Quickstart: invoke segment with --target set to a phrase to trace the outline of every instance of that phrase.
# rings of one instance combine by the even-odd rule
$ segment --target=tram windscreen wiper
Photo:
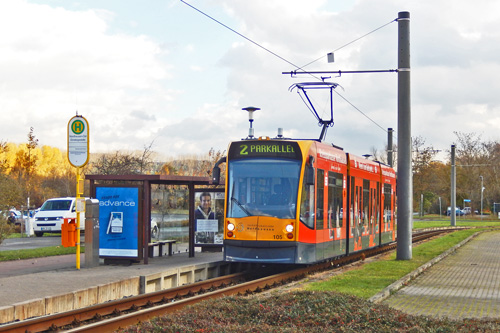
[[[252,216],[252,215],[236,198],[232,197],[231,200],[231,202],[236,204],[239,209],[247,215],[245,216]],[[236,217],[233,210],[233,217]],[[235,208],[231,209],[234,210],[234,209]]]

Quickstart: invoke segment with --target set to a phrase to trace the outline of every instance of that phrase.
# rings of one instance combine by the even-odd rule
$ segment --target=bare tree
[[[181,158],[171,161],[164,163],[161,169],[161,173],[166,174],[173,174],[194,176],[207,177],[211,177],[212,169],[217,161],[224,155],[224,151],[217,151],[213,148],[211,148],[206,156],[185,156]],[[224,174],[225,166],[223,164],[222,169],[221,175]]]
[[[492,204],[500,200],[500,178],[498,166],[500,162],[500,143],[493,141],[483,141],[480,134],[470,133],[455,132],[457,139],[456,149],[457,179],[457,202],[461,202],[464,199],[472,199],[473,209],[479,210],[481,197],[481,192],[483,192],[484,210],[495,209]],[[481,186],[481,182],[484,187],[484,192]]]
[[[148,146],[145,145],[141,155],[140,158],[140,173],[150,173],[152,168],[153,163],[152,158],[154,154],[154,152],[152,149],[154,143],[154,139]]]
[[[152,158],[154,154],[152,150],[153,142],[148,146],[144,146],[144,150],[142,152],[138,153],[123,152],[117,151],[113,153],[103,153],[94,160],[86,171],[91,173],[107,175],[116,174],[147,174],[152,172],[153,163]]]
[[[102,154],[92,163],[91,168],[91,172],[97,174],[107,175],[120,174],[124,175],[127,174],[140,174],[142,170],[142,163],[141,159],[130,154],[117,151],[114,153]]]

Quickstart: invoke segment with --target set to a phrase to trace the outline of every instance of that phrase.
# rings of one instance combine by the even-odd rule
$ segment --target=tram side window
[[[314,185],[307,185],[306,182],[303,182],[301,199],[300,202],[300,220],[307,226],[314,229]]]
[[[351,195],[350,201],[351,205],[350,210],[350,226],[353,227],[354,225],[354,223],[357,218],[357,203],[356,205],[357,196],[355,196],[355,178],[353,177],[351,177],[351,187],[350,191]]]
[[[328,228],[336,228],[343,227],[343,178],[342,174],[337,173],[333,172],[328,172],[328,209],[329,215],[328,224]]]
[[[317,178],[316,182],[317,190],[317,196],[316,223],[316,227],[319,231],[320,230],[324,228],[324,170],[318,169],[317,172]]]
[[[392,219],[392,214],[391,207],[392,197],[391,199],[392,188],[391,184],[384,184],[384,222],[390,222]]]
[[[370,212],[369,208],[370,196],[370,181],[368,180],[363,180],[363,207],[362,214],[363,224],[367,224],[369,220],[370,215],[369,217]]]
[[[373,206],[373,201],[375,197],[375,192],[374,188],[369,190],[370,196],[369,202],[368,207],[369,205],[368,211],[369,213],[367,217],[370,225],[370,228],[373,224],[373,220],[374,216],[373,211],[374,204]]]
[[[376,189],[372,189],[374,188],[370,189],[370,205],[369,209],[370,213],[369,219],[370,223],[370,226],[374,226],[373,225],[376,220],[376,206],[377,194]]]
[[[370,215],[369,217],[370,221],[370,225],[374,226],[374,222],[376,224],[379,220],[379,207],[378,209],[379,203],[379,194],[378,196],[379,190],[379,183],[376,183],[376,189],[374,188],[370,189],[371,196],[370,199],[370,209],[369,207]]]

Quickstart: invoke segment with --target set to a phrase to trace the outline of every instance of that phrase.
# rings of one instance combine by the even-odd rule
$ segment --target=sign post
[[[84,178],[81,177],[81,168],[87,164],[89,157],[89,128],[87,120],[84,117],[77,115],[71,118],[68,124],[68,145],[67,153],[68,159],[71,165],[77,168],[76,173],[76,227],[77,231],[76,238],[76,268],[80,270],[80,218],[81,212],[85,212],[85,200],[82,196],[84,192]]]

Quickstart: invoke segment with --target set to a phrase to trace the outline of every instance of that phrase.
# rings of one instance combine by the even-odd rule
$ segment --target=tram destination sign
[[[87,120],[82,116],[76,116],[71,118],[68,124],[68,146],[67,153],[68,159],[71,165],[78,168],[86,165],[88,161],[89,157],[89,128]]]
[[[298,143],[294,142],[280,141],[243,141],[232,143],[229,149],[228,157],[231,159],[235,159],[255,157],[278,158],[301,159],[301,152]]]

